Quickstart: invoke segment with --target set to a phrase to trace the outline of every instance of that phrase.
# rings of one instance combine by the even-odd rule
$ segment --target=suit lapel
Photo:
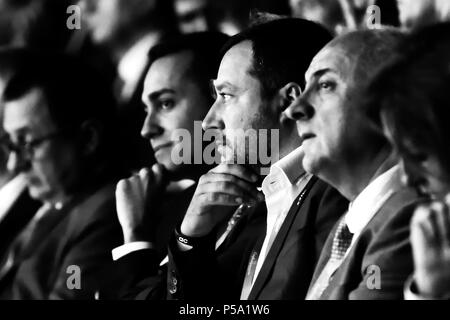
[[[260,293],[279,255],[294,222],[309,192],[314,184],[317,180],[317,178],[313,176],[299,195],[295,200],[292,205],[265,259],[256,279],[248,298],[248,300],[255,300]]]
[[[38,246],[43,243],[45,239],[64,217],[66,217],[70,208],[59,210],[53,208],[51,211],[46,213],[44,217],[42,217],[42,221],[38,221],[36,228],[31,235],[28,241],[24,245],[23,251],[18,260],[20,261],[23,259],[25,259],[38,249]]]
[[[45,213],[45,216],[41,217],[42,221],[38,221],[33,228],[29,237],[22,233],[11,246],[10,251],[6,258],[0,272],[0,281],[4,281],[16,272],[22,262],[38,250],[38,248],[45,240],[45,239],[54,228],[67,214],[67,210],[61,210],[51,209],[51,211]],[[18,251],[14,253],[17,247]],[[21,237],[25,237],[24,239],[19,238]],[[7,258],[11,255],[12,258]],[[26,233],[26,230],[22,231]]]

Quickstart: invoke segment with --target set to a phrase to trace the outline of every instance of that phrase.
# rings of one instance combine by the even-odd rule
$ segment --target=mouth
[[[170,142],[166,143],[160,144],[156,146],[152,146],[155,153],[165,148],[171,147],[173,144],[173,142]]]
[[[305,141],[314,137],[315,137],[315,135],[311,133],[302,133],[300,136],[303,141]]]

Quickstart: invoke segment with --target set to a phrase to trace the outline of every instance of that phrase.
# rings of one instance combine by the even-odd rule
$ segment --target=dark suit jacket
[[[8,248],[17,236],[25,227],[35,214],[41,205],[41,203],[32,199],[29,195],[27,188],[25,188],[0,222],[0,261],[3,260]]]
[[[169,261],[167,273],[167,299],[172,300],[184,299],[191,300],[218,300],[232,298],[239,298],[250,254],[255,246],[261,246],[260,236],[265,234],[266,224],[266,207],[263,201],[255,209],[248,213],[240,220],[222,245],[215,251],[217,235],[214,231],[202,240],[199,245],[188,251],[182,253],[179,248],[174,236],[169,245]]]
[[[313,177],[307,186],[307,192],[300,203],[296,200],[286,218],[266,258],[250,293],[249,299],[300,299],[304,298],[322,247],[333,225],[347,209],[348,203],[338,192],[323,182]],[[250,254],[255,247],[260,247],[265,236],[266,214],[256,214],[249,219],[239,232],[220,251],[214,252],[214,247],[211,243],[182,253],[175,249],[176,244],[172,243],[171,256],[168,273],[168,290],[169,298],[176,299],[239,299]]]
[[[111,263],[111,250],[120,244],[123,237],[116,213],[114,196],[115,184],[110,184],[99,189],[93,193],[79,197],[55,215],[48,216],[45,223],[34,236],[32,244],[24,249],[23,253],[10,270],[0,281],[0,298],[5,299],[93,299],[96,291],[107,274],[107,270]],[[81,289],[70,289],[68,285],[76,282],[68,278],[75,273],[68,266],[77,266],[81,272],[80,283]]]
[[[329,285],[322,295],[320,299],[365,299],[369,300],[378,299],[402,299],[404,283],[413,270],[412,254],[409,239],[409,226],[411,217],[418,200],[417,194],[409,189],[402,189],[391,196],[362,231],[357,241],[350,250],[344,261],[333,275]],[[312,285],[320,274],[330,256],[335,227],[328,238],[313,277]],[[377,288],[377,280],[381,287]],[[376,278],[379,274],[379,279]]]

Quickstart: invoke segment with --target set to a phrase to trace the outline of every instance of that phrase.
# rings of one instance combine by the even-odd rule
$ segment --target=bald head
[[[366,84],[373,76],[380,67],[383,64],[394,56],[396,48],[405,35],[399,30],[392,28],[383,28],[385,29],[365,30],[355,31],[343,35],[334,39],[325,46],[324,50],[329,49],[335,49],[343,52],[351,61],[353,72],[354,81],[359,84]]]
[[[316,175],[336,188],[349,200],[354,199],[364,188],[390,154],[391,150],[384,136],[367,121],[364,110],[365,106],[360,100],[370,80],[382,64],[394,55],[396,46],[402,37],[401,33],[391,30],[368,30],[349,33],[331,41],[315,56],[306,73],[306,87],[301,97],[287,109],[289,118],[297,120],[298,133],[303,139],[302,147],[304,151],[303,166],[306,171]]]

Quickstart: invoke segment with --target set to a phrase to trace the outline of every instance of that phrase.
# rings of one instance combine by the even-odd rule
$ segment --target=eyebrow
[[[334,69],[328,68],[324,68],[316,71],[309,77],[312,78],[318,78],[327,73],[333,73],[337,74],[337,73]],[[308,80],[305,74],[305,81],[307,81]]]
[[[232,85],[231,83],[227,81],[219,83],[218,82],[217,80],[212,80],[212,83],[214,87],[218,90],[220,90],[226,88],[233,90],[236,90],[236,86]]]
[[[147,97],[149,101],[153,101],[156,100],[162,95],[167,93],[174,94],[176,93],[175,90],[167,88],[162,89],[157,91],[155,91],[149,94],[148,95]]]

